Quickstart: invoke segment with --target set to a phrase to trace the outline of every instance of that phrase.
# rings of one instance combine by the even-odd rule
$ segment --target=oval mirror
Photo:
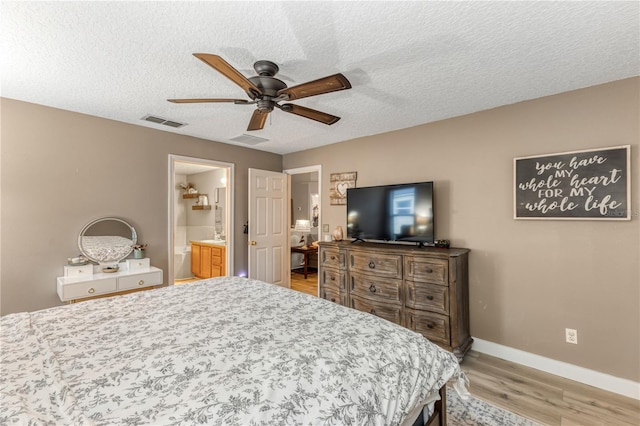
[[[137,234],[134,227],[125,221],[115,217],[103,217],[95,220],[87,224],[80,233],[78,239],[78,245],[80,252],[90,260],[99,263],[116,263],[127,257],[133,250],[133,246],[137,241]]]

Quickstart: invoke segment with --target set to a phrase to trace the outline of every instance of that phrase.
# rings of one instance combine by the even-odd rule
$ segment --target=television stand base
[[[417,248],[431,247],[435,247],[434,243],[422,242],[418,242],[415,244],[419,247]]]
[[[351,241],[352,245],[354,243],[360,242],[358,241],[365,243],[363,242],[367,242],[363,239],[359,238],[355,238]]]

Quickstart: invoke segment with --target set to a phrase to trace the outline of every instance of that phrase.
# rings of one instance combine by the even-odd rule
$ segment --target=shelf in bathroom
[[[193,207],[192,205],[192,210],[211,210],[211,205],[194,205]]]
[[[208,196],[208,194],[196,193],[192,194],[182,194],[182,198],[185,199],[192,199],[197,198],[200,196]]]

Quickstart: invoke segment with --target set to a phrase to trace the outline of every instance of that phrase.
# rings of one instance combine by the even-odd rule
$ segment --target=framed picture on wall
[[[514,219],[609,220],[631,220],[630,203],[631,199],[630,180],[630,145],[516,158],[514,160]]]
[[[348,188],[354,188],[356,183],[357,172],[345,172],[341,173],[332,173],[330,176],[330,205],[346,205],[346,194]]]

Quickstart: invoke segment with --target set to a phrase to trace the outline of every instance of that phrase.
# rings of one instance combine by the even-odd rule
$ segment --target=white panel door
[[[249,214],[249,264],[248,277],[283,286],[289,286],[288,276],[284,274],[287,270],[288,238],[288,213],[287,209],[288,201],[288,176],[282,173],[253,169],[249,169],[249,198],[248,202]]]

